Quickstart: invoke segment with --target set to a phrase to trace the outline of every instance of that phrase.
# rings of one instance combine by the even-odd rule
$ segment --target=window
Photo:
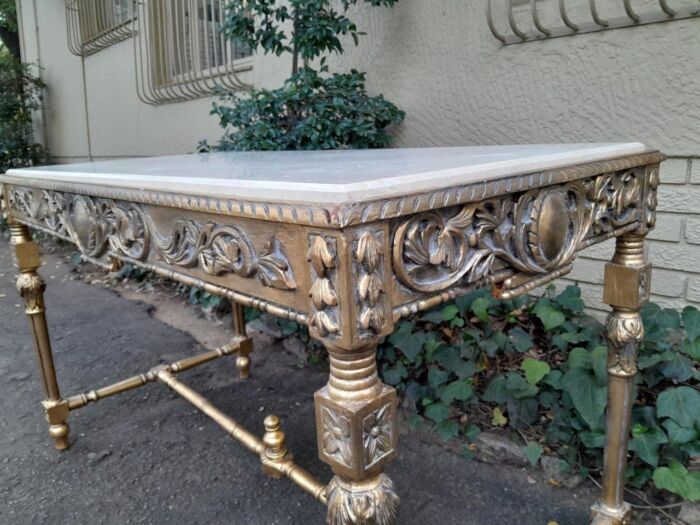
[[[74,54],[80,56],[87,56],[132,36],[133,0],[65,0],[67,24],[68,42],[69,50]]]
[[[487,0],[487,20],[492,34],[504,44],[514,44],[592,32],[623,28],[695,17],[700,17],[700,9],[696,0],[678,0],[673,3],[669,0],[654,0],[653,5],[641,6],[629,0]]]
[[[140,3],[137,15],[137,40],[136,44],[137,84],[140,98],[145,102],[155,104],[181,101],[210,95],[220,86],[230,89],[240,89],[246,87],[239,74],[252,68],[251,49],[227,38],[221,31],[222,23],[225,17],[225,5],[229,0],[151,0]]]

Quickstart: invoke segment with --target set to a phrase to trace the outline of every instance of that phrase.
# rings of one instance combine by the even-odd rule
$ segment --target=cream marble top
[[[234,199],[247,199],[268,202],[287,202],[313,204],[333,204],[361,202],[394,197],[466,184],[484,182],[510,176],[560,168],[585,163],[611,159],[653,151],[640,143],[620,143],[616,144],[568,144],[365,150],[260,152],[235,152],[138,158],[9,170],[0,180],[18,184],[45,181],[81,185],[92,185]]]

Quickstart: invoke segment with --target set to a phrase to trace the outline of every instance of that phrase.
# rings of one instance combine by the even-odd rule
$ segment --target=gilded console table
[[[375,359],[378,339],[391,333],[400,318],[436,306],[476,287],[490,286],[498,297],[517,296],[567,273],[580,249],[616,236],[615,258],[606,266],[604,301],[613,308],[607,323],[609,342],[609,408],[603,496],[592,512],[595,525],[628,523],[629,507],[622,498],[637,346],[644,336],[639,311],[649,295],[650,267],[645,258],[644,237],[654,225],[660,154],[637,143],[320,152],[248,152],[125,160],[13,170],[2,177],[19,273],[17,288],[24,299],[35,340],[45,391],[44,409],[57,449],[69,446],[68,413],[100,399],[156,381],[175,390],[260,457],[265,474],[288,477],[328,507],[329,525],[395,524],[400,500],[383,468],[397,456],[396,392],[379,381]],[[80,395],[63,397],[56,378],[45,317],[39,254],[27,227],[36,228],[75,243],[85,258],[113,268],[126,262],[233,300],[234,312],[236,335],[231,344]],[[297,465],[286,448],[278,417],[267,416],[262,439],[248,431],[178,379],[178,373],[221,356],[234,355],[242,377],[248,376],[251,343],[245,332],[241,306],[250,306],[307,325],[312,336],[323,342],[331,358],[329,383],[315,394],[318,452],[336,475],[324,486]]]

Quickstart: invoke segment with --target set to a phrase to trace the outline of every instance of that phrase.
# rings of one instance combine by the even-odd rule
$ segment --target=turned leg
[[[245,314],[244,309],[239,303],[232,303],[232,324],[235,335],[244,338],[241,342],[236,361],[236,365],[241,379],[246,379],[250,377],[250,359],[249,355],[253,348],[252,338],[247,337]]]
[[[592,509],[592,525],[626,525],[631,523],[631,508],[624,500],[624,478],[627,459],[627,449],[630,432],[632,407],[634,403],[633,393],[635,376],[637,372],[637,350],[644,337],[640,309],[647,300],[649,295],[651,266],[646,261],[643,235],[627,234],[617,239],[616,251],[611,263],[606,264],[604,301],[613,308],[607,321],[608,355],[608,399],[606,441],[602,498]]]
[[[24,225],[11,222],[10,227],[12,243],[15,249],[16,263],[20,272],[17,282],[17,288],[25,303],[25,311],[28,317],[33,336],[46,398],[42,403],[49,425],[49,434],[54,439],[56,448],[60,450],[68,448],[68,438],[69,428],[66,422],[68,414],[68,404],[61,397],[55,372],[47,324],[46,322],[43,295],[45,283],[36,271],[41,265],[38,247],[32,240],[28,228]]]
[[[396,523],[399,500],[392,482],[383,472],[384,466],[397,456],[396,393],[394,389],[381,383],[377,374],[376,359],[376,340],[364,346],[357,348],[342,348],[331,343],[325,342],[330,358],[330,379],[325,387],[315,393],[315,399],[319,455],[322,460],[330,465],[335,475],[327,487],[328,509],[327,524],[332,525],[392,525]]]

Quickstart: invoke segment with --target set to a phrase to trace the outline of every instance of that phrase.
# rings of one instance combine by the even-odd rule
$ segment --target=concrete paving
[[[162,385],[152,385],[99,402],[70,414],[72,447],[64,452],[53,451],[39,404],[41,392],[28,325],[14,287],[14,270],[7,241],[0,241],[0,524],[241,524],[252,525],[324,523],[324,508],[286,480],[276,481],[262,475],[258,459],[223,434],[219,427]],[[399,524],[530,525],[575,525],[587,523],[588,509],[596,495],[595,487],[587,486],[571,491],[552,488],[538,471],[487,465],[471,461],[408,434],[401,437],[401,457],[388,469],[402,497]],[[58,374],[64,395],[85,391],[202,350],[191,336],[152,317],[147,304],[123,298],[113,291],[74,280],[63,258],[46,253],[41,271],[48,284],[46,299]],[[181,375],[181,379],[252,430],[262,434],[262,418],[269,413],[281,414],[289,446],[299,463],[320,479],[328,480],[331,470],[317,459],[312,394],[325,382],[327,371],[320,367],[299,368],[296,357],[270,342],[258,345],[253,356],[253,377],[247,381],[238,380],[231,360],[218,361]]]

